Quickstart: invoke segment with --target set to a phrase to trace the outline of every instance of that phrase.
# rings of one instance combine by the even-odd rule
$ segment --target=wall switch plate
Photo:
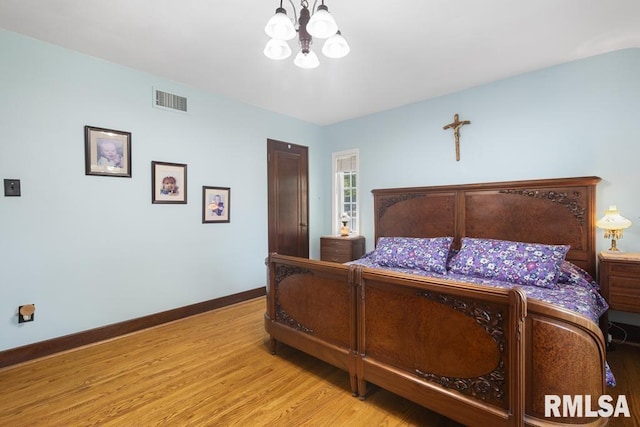
[[[20,180],[16,179],[4,179],[4,192],[5,196],[21,196],[20,185]]]

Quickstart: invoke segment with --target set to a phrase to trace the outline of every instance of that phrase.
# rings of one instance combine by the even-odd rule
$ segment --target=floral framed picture
[[[203,202],[202,223],[230,223],[230,187],[221,187],[203,186]]]
[[[90,126],[85,126],[85,175],[91,175],[121,177],[132,177],[131,164],[131,133],[129,132],[108,129]]]
[[[187,165],[185,164],[151,161],[152,171],[152,203],[157,204],[187,204]]]

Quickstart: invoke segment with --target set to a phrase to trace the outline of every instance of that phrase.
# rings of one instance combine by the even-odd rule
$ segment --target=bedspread
[[[484,278],[464,275],[449,272],[442,274],[424,270],[393,267],[382,267],[372,260],[371,252],[358,260],[349,263],[356,264],[371,268],[384,269],[403,273],[476,284],[508,289],[518,286],[524,291],[527,297],[557,305],[587,317],[597,324],[600,317],[608,308],[606,300],[600,295],[598,286],[595,281],[589,278],[588,274],[572,264],[565,261],[563,265],[563,272],[569,273],[565,277],[570,277],[574,272],[573,281],[569,283],[571,279],[561,282],[562,277],[555,288],[546,288],[524,285]],[[583,278],[575,278],[575,271],[583,273]],[[574,271],[570,271],[571,267]]]

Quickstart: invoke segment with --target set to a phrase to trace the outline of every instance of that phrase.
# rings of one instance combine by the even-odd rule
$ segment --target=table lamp
[[[349,235],[350,230],[347,224],[350,220],[350,218],[348,214],[347,213],[343,213],[341,217],[342,226],[340,230],[340,235],[344,237]]]
[[[622,230],[631,226],[632,222],[620,215],[619,211],[615,205],[610,205],[608,209],[605,211],[605,215],[596,222],[597,227],[605,230],[604,238],[611,238],[611,246],[608,251],[619,251],[616,245],[616,240],[617,240],[623,237]]]

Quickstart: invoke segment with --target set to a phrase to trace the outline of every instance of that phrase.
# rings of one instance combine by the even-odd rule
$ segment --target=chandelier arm
[[[293,11],[294,17],[294,25],[297,25],[298,21],[296,10],[295,6],[292,0],[289,0],[289,2],[291,5]],[[282,0],[281,0],[281,4],[282,4]]]

